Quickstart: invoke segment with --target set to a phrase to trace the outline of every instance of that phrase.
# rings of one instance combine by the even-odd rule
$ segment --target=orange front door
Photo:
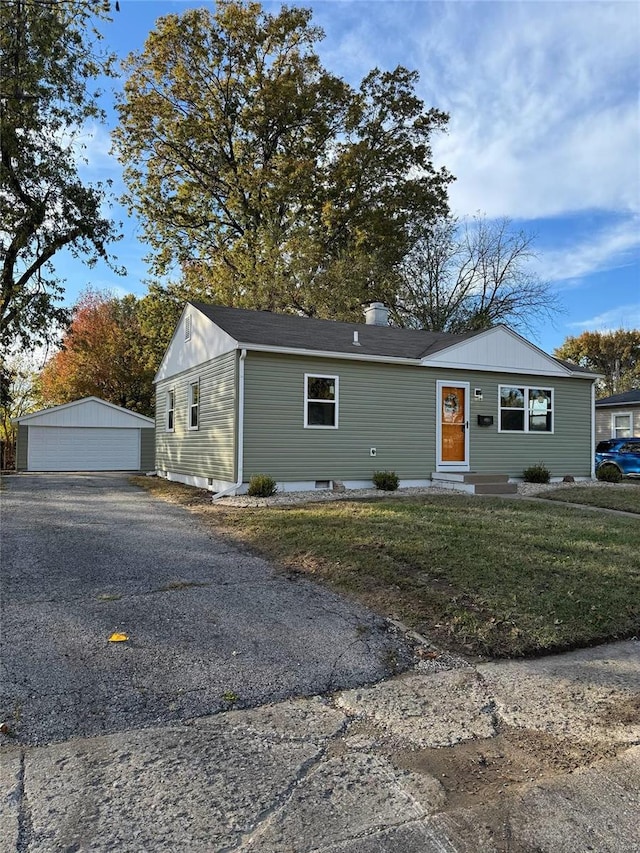
[[[440,389],[441,427],[441,450],[443,463],[465,462],[465,413],[466,409],[465,402],[465,387],[446,386],[442,385]]]

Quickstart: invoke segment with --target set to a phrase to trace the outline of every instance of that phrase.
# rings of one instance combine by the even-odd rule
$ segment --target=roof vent
[[[389,318],[389,311],[382,302],[372,302],[365,310],[366,325],[387,326]]]
[[[359,332],[354,330],[353,335],[353,345],[356,346],[360,346],[359,337]]]

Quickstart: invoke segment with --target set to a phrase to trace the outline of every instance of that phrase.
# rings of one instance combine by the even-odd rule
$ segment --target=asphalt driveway
[[[276,572],[268,563],[225,539],[211,535],[185,509],[155,500],[119,474],[59,474],[6,476],[2,496],[0,652],[0,719],[9,721],[19,741],[32,744],[185,720],[233,708],[251,707],[293,696],[307,696],[377,681],[410,661],[410,652],[403,639],[389,632],[385,623],[367,610],[304,580],[292,580]],[[119,630],[131,638],[125,643],[108,643],[109,636]]]

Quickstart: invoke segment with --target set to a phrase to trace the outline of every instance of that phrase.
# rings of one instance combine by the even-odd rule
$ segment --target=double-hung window
[[[188,421],[189,429],[193,430],[197,430],[199,426],[199,381],[189,383],[189,402]]]
[[[632,417],[631,413],[614,413],[612,416],[612,437],[617,438],[624,438],[632,436]]]
[[[170,432],[174,431],[175,400],[175,394],[173,389],[167,390],[166,399],[166,430]]]
[[[547,388],[520,386],[499,386],[499,432],[553,432],[553,389]]]
[[[338,376],[332,376],[309,374],[305,374],[304,381],[304,428],[333,429],[338,429],[339,381]]]

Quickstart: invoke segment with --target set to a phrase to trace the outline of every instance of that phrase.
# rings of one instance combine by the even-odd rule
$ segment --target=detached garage
[[[16,470],[37,471],[135,471],[154,469],[155,422],[151,419],[94,397],[89,397],[74,402],[26,415],[15,420],[18,425],[16,456]]]

